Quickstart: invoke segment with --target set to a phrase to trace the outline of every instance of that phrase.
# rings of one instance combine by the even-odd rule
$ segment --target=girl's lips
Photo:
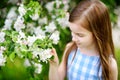
[[[79,45],[81,44],[76,42],[77,45]]]

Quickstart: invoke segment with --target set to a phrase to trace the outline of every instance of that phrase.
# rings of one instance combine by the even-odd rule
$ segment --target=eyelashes
[[[84,37],[84,34],[78,33],[73,33],[72,31],[72,36]]]

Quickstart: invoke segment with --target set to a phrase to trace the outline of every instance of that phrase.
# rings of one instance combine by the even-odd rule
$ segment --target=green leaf
[[[23,51],[27,51],[27,46],[25,45],[20,45],[20,50]]]
[[[32,58],[33,55],[30,53],[28,53],[27,56],[29,59],[33,59]]]
[[[15,57],[15,53],[13,52],[12,52],[9,57],[12,62],[14,62]]]
[[[13,41],[16,42],[18,38],[18,33],[19,32],[13,31],[11,36]]]

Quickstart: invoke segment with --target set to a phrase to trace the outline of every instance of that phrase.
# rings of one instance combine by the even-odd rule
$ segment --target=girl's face
[[[91,32],[84,28],[79,24],[75,23],[69,23],[69,26],[71,31],[72,37],[72,41],[74,41],[79,48],[86,48],[84,49],[88,48],[89,50],[93,45],[95,48],[95,42],[92,32]]]

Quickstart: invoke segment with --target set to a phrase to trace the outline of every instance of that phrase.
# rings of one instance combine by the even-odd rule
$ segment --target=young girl
[[[50,61],[49,76],[49,80],[64,80],[67,75],[67,77],[68,80],[117,80],[117,76],[118,74],[117,70],[117,66],[115,58],[114,49],[113,43],[112,36],[111,24],[107,7],[99,0],[83,0],[74,8],[70,14],[69,21],[69,27],[71,31],[72,37],[72,41],[66,46],[62,60],[59,66],[59,61],[55,49],[52,50],[52,54],[53,54],[55,58],[53,58],[55,59]]]

